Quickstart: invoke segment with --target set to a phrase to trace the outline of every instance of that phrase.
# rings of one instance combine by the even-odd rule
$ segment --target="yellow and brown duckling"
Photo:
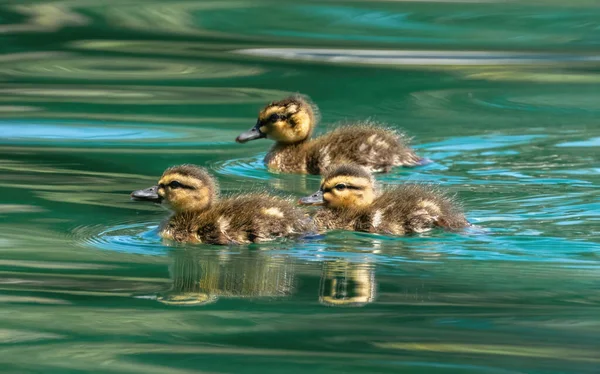
[[[406,184],[388,188],[382,191],[378,191],[373,175],[364,168],[356,165],[341,165],[332,168],[324,174],[320,190],[310,196],[301,199],[300,203],[306,205],[324,205],[324,209],[319,210],[313,217],[314,222],[320,231],[340,229],[395,235],[401,235],[424,232],[438,227],[450,230],[455,230],[470,226],[461,210],[453,200],[433,187],[416,184]]]
[[[352,163],[364,166],[372,172],[389,172],[393,166],[414,166],[423,164],[423,160],[410,148],[404,135],[393,130],[368,122],[340,127],[324,135],[311,139],[311,135],[320,118],[318,109],[306,96],[296,95],[270,103],[260,111],[256,126],[235,138],[240,144],[254,139],[269,138],[276,142],[264,159],[269,169],[283,172],[311,174],[320,174],[331,165],[345,163]]]
[[[296,236],[307,232],[311,224],[305,213],[289,200],[262,193],[243,194],[219,199],[219,189],[215,179],[203,168],[193,165],[182,165],[169,168],[164,172],[157,185],[146,189],[134,191],[131,195],[134,200],[142,200],[165,204],[175,213],[160,227],[160,235],[164,238],[176,241],[215,244],[242,244],[268,241],[278,238]]]

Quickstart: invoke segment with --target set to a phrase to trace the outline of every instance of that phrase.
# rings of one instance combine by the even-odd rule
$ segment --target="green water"
[[[235,1],[70,1],[3,1],[0,8],[0,359],[2,373],[323,373],[344,372],[401,373],[597,373],[600,362],[600,194],[600,8],[596,1],[445,2],[325,1],[315,2]],[[372,118],[405,129],[421,154],[435,162],[413,170],[399,169],[378,179],[390,183],[425,181],[440,183],[460,199],[476,228],[460,234],[433,232],[419,236],[400,238],[338,232],[307,240],[246,247],[164,246],[154,230],[166,212],[154,206],[129,201],[129,192],[155,182],[165,167],[185,162],[206,166],[215,174],[226,192],[264,188],[279,194],[305,195],[317,189],[319,177],[269,174],[260,161],[270,142],[233,143],[236,135],[252,126],[261,105],[294,91],[310,95],[322,109],[323,129],[339,120]]]

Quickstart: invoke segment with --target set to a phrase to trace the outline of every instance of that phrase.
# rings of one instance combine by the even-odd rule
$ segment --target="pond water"
[[[0,8],[0,358],[3,373],[322,373],[345,372],[394,373],[597,373],[600,362],[600,28],[600,7],[596,1],[362,1],[282,2],[278,1],[24,0],[3,2]],[[319,177],[268,173],[261,161],[270,144],[267,140],[238,145],[233,138],[254,124],[257,112],[264,104],[296,91],[310,95],[323,111],[322,132],[340,120],[372,118],[403,129],[430,164],[414,169],[399,169],[377,178],[391,185],[411,180],[438,183],[459,198],[475,228],[461,233],[436,232],[400,238],[342,232],[302,240],[241,247],[167,246],[155,233],[166,212],[155,206],[131,202],[128,193],[154,183],[166,167],[183,162],[207,166],[218,178],[225,193],[265,188],[274,193],[301,196],[317,189]]]

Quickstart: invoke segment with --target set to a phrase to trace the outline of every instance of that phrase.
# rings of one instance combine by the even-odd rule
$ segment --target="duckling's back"
[[[307,169],[310,174],[320,174],[323,170],[331,165],[345,163],[354,163],[365,167],[372,172],[388,172],[393,166],[414,166],[419,164],[421,160],[409,146],[408,141],[404,135],[393,130],[373,123],[368,122],[360,125],[348,125],[339,127],[334,130],[311,141],[307,154]]]
[[[224,199],[217,202],[207,211],[198,216],[196,220],[198,224],[198,236],[203,243],[226,244],[236,244],[268,241],[278,238],[292,236],[304,233],[310,230],[310,221],[303,211],[294,205],[291,201],[261,193],[245,195],[240,195]]]
[[[372,205],[368,216],[364,216],[359,224],[363,226],[362,231],[382,232],[397,235],[424,232],[436,227],[452,230],[458,230],[469,225],[459,205],[451,198],[432,186],[416,184],[406,184],[391,188],[383,192]]]

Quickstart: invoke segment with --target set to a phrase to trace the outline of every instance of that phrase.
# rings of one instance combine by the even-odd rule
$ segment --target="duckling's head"
[[[317,108],[308,97],[299,95],[294,95],[282,100],[273,102],[267,105],[260,111],[256,125],[251,129],[239,135],[235,140],[241,144],[254,139],[267,138],[272,139],[279,143],[292,144],[303,141],[311,136],[314,126],[319,122],[319,113]]]
[[[342,209],[355,209],[368,207],[374,200],[376,196],[375,180],[370,172],[362,166],[347,164],[344,165],[334,166],[324,173],[319,191],[307,197],[300,199],[300,204],[307,205],[325,205],[326,207]]]
[[[209,207],[218,197],[218,187],[216,182],[212,176],[203,168],[193,165],[185,164],[168,168],[163,174],[160,179],[158,185],[145,189],[132,192],[131,197],[135,200],[139,200],[152,201],[158,203],[166,203],[170,209],[176,212],[201,211]]]

